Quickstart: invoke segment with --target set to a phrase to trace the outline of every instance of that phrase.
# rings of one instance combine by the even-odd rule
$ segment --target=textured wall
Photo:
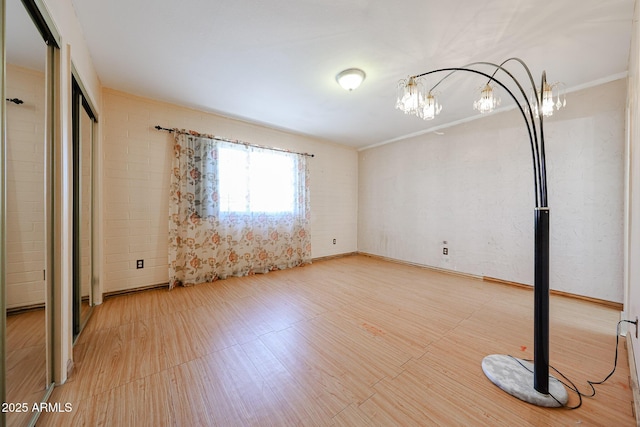
[[[169,175],[173,138],[170,134],[152,129],[155,125],[190,129],[223,137],[316,154],[310,161],[312,218],[311,223],[312,248],[313,258],[356,251],[357,209],[357,153],[354,149],[190,109],[106,89],[103,93],[103,205],[104,237],[103,291],[108,292],[168,282],[167,249]],[[138,270],[135,265],[136,259],[145,259],[145,269]]]
[[[634,15],[632,39],[629,64],[629,79],[628,91],[629,121],[628,126],[630,130],[629,145],[629,162],[628,177],[629,181],[627,206],[628,212],[628,230],[627,275],[627,292],[625,304],[626,319],[633,320],[640,316],[640,260],[640,88],[639,84],[640,72],[640,8],[637,1]],[[640,367],[640,344],[634,333],[630,333],[631,338],[636,370]],[[634,332],[634,327],[630,325],[629,330]],[[636,409],[639,404],[636,400]]]
[[[521,117],[512,110],[446,129],[443,135],[430,134],[362,151],[359,155],[359,188],[358,247],[360,251],[430,266],[528,284],[533,283],[533,230],[534,198],[530,148]],[[620,80],[605,85],[569,94],[567,107],[545,122],[548,161],[549,203],[551,211],[551,245],[550,286],[554,289],[619,302],[623,300],[622,273],[623,194],[625,101],[625,81]],[[444,245],[449,249],[449,255],[442,255]]]
[[[7,260],[6,289],[7,307],[12,308],[44,303],[45,295],[45,287],[43,276],[45,264],[44,181],[44,129],[45,81],[43,73],[7,64],[6,89],[7,97],[23,99],[24,103],[20,105],[6,102],[7,120],[7,212],[6,217],[7,237]]]

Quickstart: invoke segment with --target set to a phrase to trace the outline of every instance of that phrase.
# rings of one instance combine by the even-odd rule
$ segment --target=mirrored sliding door
[[[80,334],[92,311],[93,305],[94,287],[97,282],[94,265],[94,183],[93,179],[94,171],[94,132],[95,116],[78,79],[74,75],[73,80],[73,91],[72,118],[73,124],[73,141],[74,209],[74,246],[73,255],[74,259],[73,314],[73,330],[74,340]]]
[[[51,263],[52,221],[51,217],[52,173],[51,167],[53,112],[53,60],[58,38],[49,28],[42,13],[42,3],[37,0],[4,0],[5,47],[2,153],[2,198],[1,305],[5,314],[3,328],[3,369],[0,373],[4,406],[0,418],[0,425],[17,426],[33,425],[39,413],[32,406],[45,400],[52,389],[51,350],[51,303],[52,287],[49,275]]]

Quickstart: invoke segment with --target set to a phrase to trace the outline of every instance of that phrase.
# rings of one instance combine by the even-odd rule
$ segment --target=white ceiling
[[[515,55],[528,63],[537,81],[545,68],[550,81],[563,81],[569,89],[616,77],[627,70],[634,0],[572,0],[552,1],[530,0],[395,0],[347,0],[332,2],[325,0],[216,1],[212,0],[72,0],[103,86],[313,136],[361,148],[421,132],[475,115],[470,103],[482,81],[467,74],[438,87],[444,110],[435,120],[426,122],[394,110],[397,80],[436,68],[459,66],[476,61],[500,62]],[[363,69],[368,76],[361,87],[351,93],[341,89],[335,81],[335,74],[351,66]]]
[[[29,17],[20,0],[6,0],[6,26],[5,41],[7,62],[15,65],[19,65],[23,67],[44,72],[46,56],[46,46],[41,36]],[[6,93],[7,97],[13,97],[10,93]]]

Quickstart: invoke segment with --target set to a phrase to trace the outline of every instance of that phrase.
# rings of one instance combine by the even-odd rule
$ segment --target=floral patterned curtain
[[[232,143],[183,132],[175,132],[175,144],[170,186],[169,261],[170,289],[179,284],[186,286],[211,281],[231,276],[239,276],[298,266],[311,261],[309,223],[310,210],[307,156]]]

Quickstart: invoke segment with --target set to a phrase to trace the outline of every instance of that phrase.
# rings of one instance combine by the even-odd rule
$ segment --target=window
[[[296,196],[297,180],[297,156],[288,153],[258,149],[248,149],[243,146],[224,145],[220,144],[218,152],[218,171],[220,206],[220,213],[293,213]]]
[[[309,229],[310,208],[307,161],[304,155],[254,147],[178,132],[176,138],[170,185],[169,222],[169,264],[170,286],[207,282],[232,275],[245,275],[292,267],[309,262],[311,258],[311,245]]]

